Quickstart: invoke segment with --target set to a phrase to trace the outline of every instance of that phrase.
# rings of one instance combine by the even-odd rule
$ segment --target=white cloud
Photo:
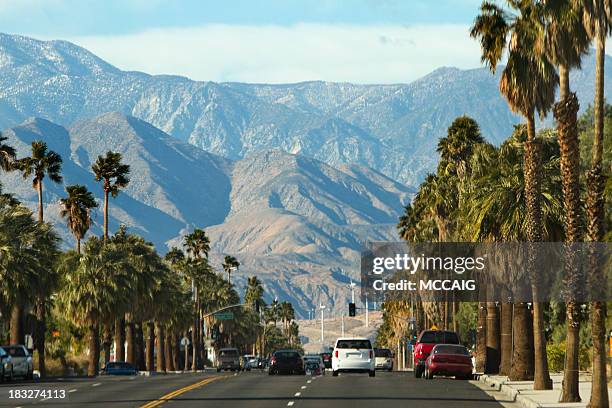
[[[461,68],[480,67],[478,44],[469,37],[467,25],[372,26],[319,24],[298,24],[291,26],[258,26],[212,25],[188,28],[158,29],[127,35],[67,38],[124,70],[137,70],[155,74],[177,74],[200,80],[280,83],[310,80],[344,81],[362,83],[385,83],[408,82],[420,77],[441,66],[455,66]]]

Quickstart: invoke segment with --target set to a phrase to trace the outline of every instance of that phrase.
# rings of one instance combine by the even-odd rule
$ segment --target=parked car
[[[220,372],[222,370],[227,370],[238,371],[241,369],[239,351],[235,348],[223,348],[218,351],[217,368],[217,372]]]
[[[339,372],[368,372],[370,377],[375,377],[375,361],[374,352],[370,340],[366,338],[339,338],[336,342],[332,356],[332,372],[333,376],[337,376]]]
[[[30,353],[27,348],[23,345],[12,345],[8,346],[1,346],[11,357],[13,370],[13,375],[16,377],[21,377],[29,380],[33,379],[33,362],[32,357]]]
[[[322,352],[324,353],[320,353],[320,355],[322,358],[324,365],[326,369],[331,369],[332,367],[332,353],[330,352]]]
[[[414,375],[417,379],[421,377],[425,369],[425,362],[427,358],[436,344],[460,344],[459,337],[457,333],[451,331],[435,330],[423,330],[417,339],[414,350]]]
[[[251,355],[244,355],[242,361],[243,359],[243,367],[242,365],[243,370],[249,371],[254,368],[258,368],[258,360],[257,356]]]
[[[316,354],[308,354],[304,356],[304,360],[306,368],[307,375],[310,370],[313,375],[325,375],[325,366],[322,359],[320,355]]]
[[[279,350],[274,352],[269,363],[268,374],[271,375],[284,373],[289,374],[299,374],[304,375],[305,373],[304,360],[298,351],[294,350]]]
[[[12,359],[11,355],[7,353],[4,349],[0,347],[0,381],[3,382],[7,380],[12,382],[13,378],[13,366]]]
[[[465,346],[461,345],[438,344],[434,346],[430,354],[426,360],[425,364],[424,379],[431,379],[436,375],[454,376],[458,379],[471,379],[473,367],[470,353]]]
[[[115,362],[110,362],[106,364],[101,373],[103,375],[138,375],[138,371],[136,367],[132,364],[127,362],[121,361],[117,361]]]
[[[380,370],[393,371],[393,354],[390,349],[380,348],[374,348],[375,360],[375,368]]]

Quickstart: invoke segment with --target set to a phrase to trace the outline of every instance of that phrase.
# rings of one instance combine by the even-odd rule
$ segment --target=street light
[[[324,342],[324,313],[325,305],[321,305],[323,304],[321,302],[319,307],[321,312],[321,344],[323,348]]]

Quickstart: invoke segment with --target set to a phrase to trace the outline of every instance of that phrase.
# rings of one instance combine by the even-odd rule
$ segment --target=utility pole
[[[323,348],[324,342],[324,312],[325,306],[320,303],[321,321],[321,345]]]
[[[368,301],[367,292],[365,295],[365,313],[366,327],[369,327],[369,312]]]
[[[341,332],[343,338],[345,334],[344,323],[344,315],[342,312],[341,317]]]

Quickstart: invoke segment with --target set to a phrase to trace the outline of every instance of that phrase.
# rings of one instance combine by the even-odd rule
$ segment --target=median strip
[[[199,382],[192,384],[169,393],[155,400],[149,402],[141,406],[140,408],[153,408],[158,406],[177,396],[189,391],[200,387],[210,383],[217,380],[229,377],[227,376],[216,376],[207,378]]]

